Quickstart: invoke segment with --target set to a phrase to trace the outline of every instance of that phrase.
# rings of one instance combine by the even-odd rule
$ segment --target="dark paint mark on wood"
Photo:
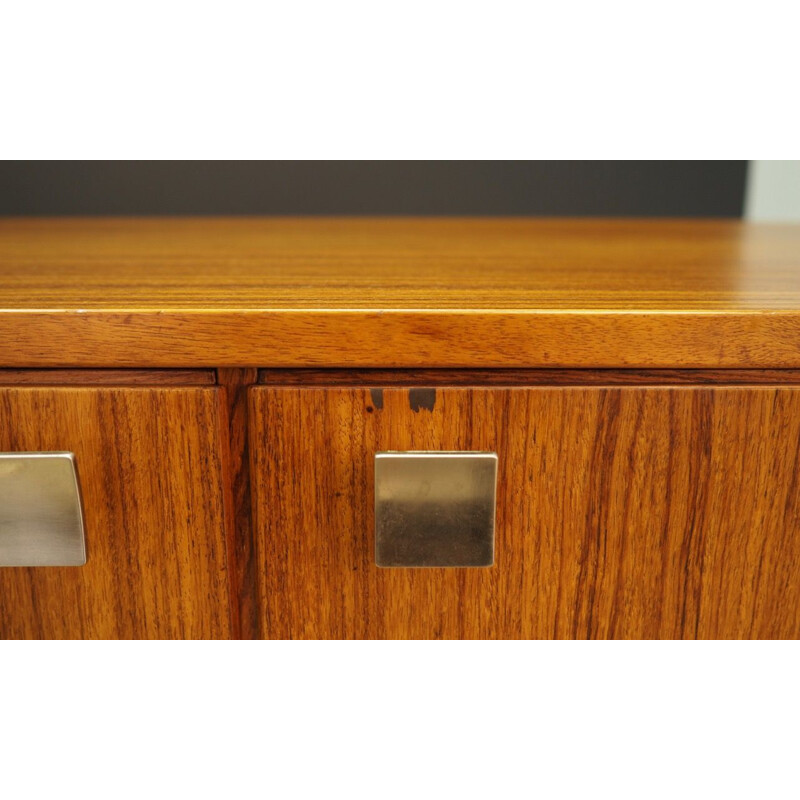
[[[371,399],[375,409],[381,410],[383,407],[383,389],[370,389],[370,393]]]
[[[423,409],[429,411],[433,411],[436,400],[436,392],[435,388],[417,388],[409,390],[409,401],[411,410],[417,412]]]

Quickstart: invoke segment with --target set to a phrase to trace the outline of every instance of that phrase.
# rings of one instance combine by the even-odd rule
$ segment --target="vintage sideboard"
[[[800,636],[800,227],[716,220],[308,218],[0,219],[0,454],[0,638],[794,638]],[[80,522],[59,523],[45,464],[74,472]],[[63,564],[46,543],[67,533],[81,550]]]

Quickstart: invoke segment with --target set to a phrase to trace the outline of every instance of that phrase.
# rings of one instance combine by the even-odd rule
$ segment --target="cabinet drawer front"
[[[87,562],[81,567],[0,567],[0,638],[151,638],[228,636],[231,632],[226,564],[217,389],[207,388],[66,388],[24,387],[0,389],[0,452],[73,451],[83,500]]]
[[[617,638],[796,637],[800,635],[800,501],[796,476],[800,468],[800,389],[767,387],[582,387],[394,389],[257,387],[250,390],[252,482],[262,633],[267,637]],[[374,561],[374,455],[380,451],[487,451],[498,453],[495,565],[487,568],[379,568]]]

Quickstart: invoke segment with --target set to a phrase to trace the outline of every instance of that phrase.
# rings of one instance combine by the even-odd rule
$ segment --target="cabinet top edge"
[[[198,218],[0,218],[0,367],[129,368],[300,367],[387,368],[800,368],[800,226],[714,219],[382,218]]]

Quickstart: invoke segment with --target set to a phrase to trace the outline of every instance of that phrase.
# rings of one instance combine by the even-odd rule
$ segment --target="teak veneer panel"
[[[227,573],[222,475],[219,442],[219,396],[214,388],[64,388],[0,387],[0,451],[73,450],[83,497],[87,550],[86,566],[66,568],[0,568],[0,638],[195,638],[231,636],[230,595]]]
[[[751,224],[730,220],[664,220],[479,218],[200,218],[144,219],[104,218],[0,218],[0,307],[33,310],[231,310],[296,309],[513,310],[572,311],[584,309],[627,311],[783,311],[800,309],[800,226]]]
[[[800,227],[706,220],[389,219],[175,218],[169,219],[0,219],[0,365],[8,367],[480,367],[800,368]]]
[[[794,638],[800,636],[800,389],[789,387],[571,387],[436,389],[432,412],[411,401],[408,389],[387,388],[379,395],[362,388],[274,388],[262,386],[250,390],[251,457],[263,635],[271,637],[616,638]],[[486,569],[378,569],[373,558],[373,453],[393,449],[495,450],[499,455],[496,564]]]

